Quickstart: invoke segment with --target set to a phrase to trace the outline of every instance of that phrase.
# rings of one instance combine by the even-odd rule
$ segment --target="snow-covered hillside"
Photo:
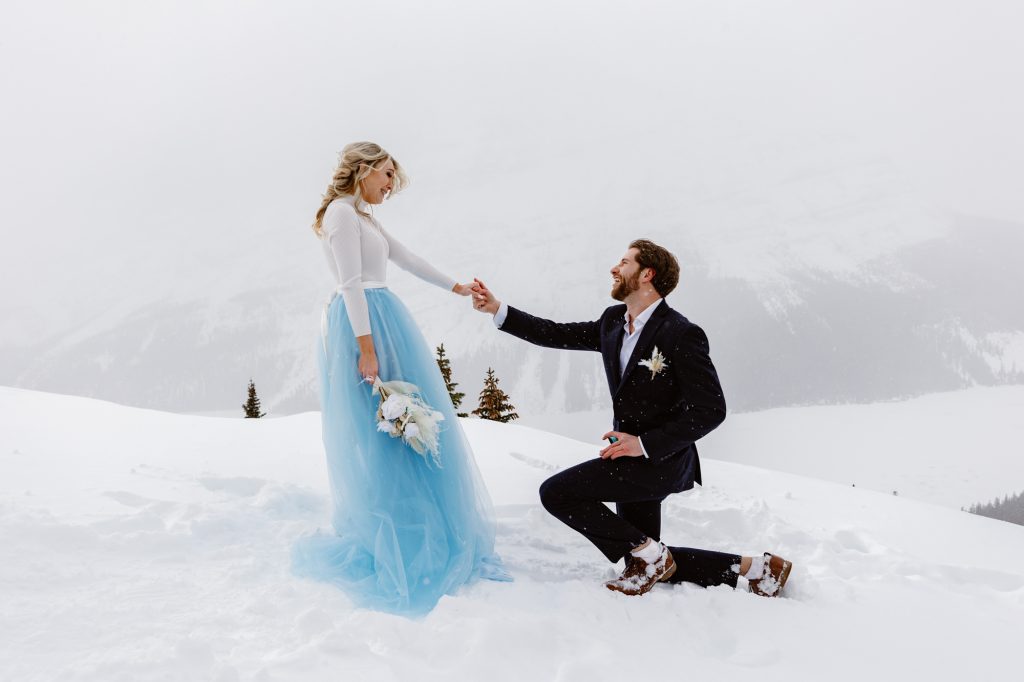
[[[1024,386],[1001,386],[933,394],[898,402],[781,408],[730,415],[723,424],[700,442],[700,452],[715,459],[797,474],[898,495],[959,509],[1024,490],[1024,459],[1020,455],[1024,442]],[[610,409],[562,415],[536,415],[523,419],[523,424],[585,440],[599,437],[610,428]]]
[[[635,673],[638,656],[687,677],[773,680],[834,679],[1002,680],[1015,677],[1017,625],[1024,610],[1024,528],[901,497],[705,458],[706,487],[672,497],[665,506],[665,537],[672,542],[751,553],[772,549],[796,562],[785,599],[767,600],[737,590],[662,586],[634,600],[605,591],[598,583],[612,571],[593,548],[548,516],[537,503],[536,488],[552,471],[594,455],[597,446],[514,425],[463,420],[499,514],[498,548],[517,580],[513,584],[479,583],[443,600],[427,618],[417,621],[354,609],[334,588],[297,579],[288,571],[288,551],[294,538],[326,522],[326,484],[317,413],[265,420],[227,420],[160,413],[83,399],[2,387],[0,394],[0,604],[0,679],[20,680],[412,680],[611,680]],[[837,436],[833,450],[855,457],[854,443]],[[968,418],[958,422],[965,435],[976,431]],[[935,458],[954,456],[938,447]]]

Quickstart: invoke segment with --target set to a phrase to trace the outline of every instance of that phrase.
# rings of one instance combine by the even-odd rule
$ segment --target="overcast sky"
[[[939,208],[1024,222],[1024,194],[1018,190],[1024,167],[1024,49],[1020,40],[1024,4],[992,1],[576,2],[62,2],[5,0],[0,30],[0,188],[0,315],[0,342],[29,342],[100,311],[125,295],[154,296],[196,273],[215,272],[228,253],[307,238],[309,223],[343,144],[360,138],[380,141],[410,169],[414,179],[406,210],[449,212],[464,230],[510,202],[587,200],[580,186],[645,172],[662,178],[661,189],[727,169],[741,178],[750,157],[773,149],[744,142],[795,136],[850,139],[884,154],[927,200]],[[685,153],[659,154],[659,145],[636,144],[638,130],[670,137],[685,130],[691,141]],[[567,160],[565,168],[537,162],[551,156]]]

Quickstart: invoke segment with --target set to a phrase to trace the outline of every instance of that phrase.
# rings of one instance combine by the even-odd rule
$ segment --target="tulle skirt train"
[[[433,608],[441,597],[478,578],[510,580],[494,552],[495,525],[492,506],[430,347],[403,303],[387,288],[365,289],[381,380],[400,380],[417,384],[426,403],[444,414],[440,436],[440,468],[399,440],[377,430],[375,412],[379,400],[358,374],[358,349],[342,296],[335,296],[327,307],[319,353],[322,427],[332,498],[332,531],[322,531],[299,540],[293,550],[293,569],[301,575],[337,584],[360,606],[408,615],[422,614]]]

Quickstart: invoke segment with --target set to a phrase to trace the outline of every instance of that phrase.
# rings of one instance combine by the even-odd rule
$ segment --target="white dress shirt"
[[[356,213],[353,194],[335,199],[327,208],[322,223],[322,239],[329,266],[338,284],[337,290],[344,298],[347,314],[356,337],[371,333],[368,308],[364,289],[386,286],[387,260],[393,261],[403,269],[430,283],[451,291],[457,282],[438,270],[422,258],[413,253],[382,228],[377,220]]]
[[[646,308],[633,320],[633,332],[630,334],[630,318],[628,310],[624,317],[624,334],[621,348],[619,352],[620,368],[620,380],[624,374],[626,367],[641,334],[643,328],[663,299],[659,298]],[[496,327],[501,328],[507,316],[508,310],[508,305],[502,302],[493,318]],[[643,456],[650,459],[641,440],[638,435],[638,440]]]
[[[625,372],[626,366],[639,339],[642,329],[650,318],[657,307],[664,299],[659,298],[638,314],[633,323],[634,332],[630,334],[630,319],[628,310],[624,317],[624,331],[625,331],[619,356],[620,364],[620,380]]]

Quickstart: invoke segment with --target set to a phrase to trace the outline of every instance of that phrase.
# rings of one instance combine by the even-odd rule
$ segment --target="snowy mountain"
[[[159,7],[116,1],[102,11],[64,0],[54,6],[21,2],[0,34],[0,88],[14,104],[0,111],[0,187],[0,383],[183,412],[237,412],[251,376],[272,415],[315,409],[313,353],[320,305],[332,287],[309,227],[339,150],[348,141],[373,138],[407,166],[414,184],[378,213],[391,232],[454,276],[480,276],[510,303],[555,319],[593,319],[609,303],[607,270],[634,237],[649,236],[678,252],[684,265],[682,286],[669,302],[706,328],[733,409],[886,398],[973,385],[1020,382],[1024,351],[1020,225],[983,222],[960,214],[1024,219],[1024,201],[1015,183],[1024,154],[1019,128],[1024,102],[1008,84],[1021,81],[1020,8],[1004,1],[965,14],[955,2],[928,6],[863,1],[766,3],[641,2],[628,5],[564,2],[445,3],[250,3],[244,15],[194,2]],[[492,364],[522,414],[574,411],[607,405],[598,360],[528,348],[498,336],[462,302],[395,273],[392,285],[415,312],[431,344],[446,343],[460,387],[472,398]],[[343,77],[331,52],[354,26],[379,27],[398,48],[377,54],[372,71]],[[57,168],[75,169],[73,182],[58,182]]]
[[[774,216],[754,210],[734,227],[726,212],[772,192],[737,194],[694,210],[689,197],[674,197],[660,213],[638,208],[632,218],[629,202],[552,216],[517,235],[513,224],[496,222],[454,250],[432,237],[434,224],[408,221],[409,206],[392,221],[400,237],[462,280],[480,275],[505,301],[539,315],[566,321],[596,318],[610,300],[607,269],[634,236],[648,236],[675,249],[684,266],[681,285],[668,302],[706,329],[731,409],[742,411],[788,405],[880,400],[965,387],[1024,382],[1024,308],[1018,303],[1024,280],[1016,255],[1024,251],[1024,229],[1016,225],[914,211],[882,192],[871,194],[861,198],[843,194],[801,216]],[[185,412],[233,412],[244,398],[245,384],[251,376],[272,415],[316,409],[314,351],[321,307],[331,289],[316,242],[305,231],[234,256],[210,274],[180,283],[152,300],[126,301],[96,319],[31,349],[11,343],[0,356],[0,381],[28,388],[97,397],[125,404]],[[607,407],[608,399],[599,357],[532,348],[497,332],[464,301],[420,282],[392,267],[392,286],[412,309],[431,345],[445,344],[461,389],[474,401],[488,367],[494,367],[521,414],[565,413]]]
[[[704,458],[705,486],[668,499],[663,535],[675,542],[748,553],[772,550],[794,561],[795,568],[783,599],[767,600],[730,588],[661,587],[639,599],[610,593],[598,584],[613,571],[590,545],[546,514],[536,500],[537,485],[552,472],[594,455],[597,446],[520,426],[462,420],[499,513],[498,546],[516,582],[475,584],[445,599],[422,621],[354,609],[337,589],[295,578],[288,570],[288,551],[295,538],[327,522],[326,476],[316,413],[264,420],[218,419],[161,413],[85,399],[0,387],[0,541],[6,552],[0,570],[0,678],[23,680],[367,680],[559,679],[571,682],[620,678],[636,668],[635,651],[655,651],[659,661],[705,679],[754,675],[760,680],[837,679],[1012,679],[1024,581],[1024,528],[884,493]],[[838,436],[830,445],[837,456],[857,458],[860,445]],[[930,454],[938,463],[962,456],[960,448],[939,445]],[[942,419],[942,410],[921,402],[909,406],[922,419]],[[949,422],[966,438],[981,426],[969,416]]]

